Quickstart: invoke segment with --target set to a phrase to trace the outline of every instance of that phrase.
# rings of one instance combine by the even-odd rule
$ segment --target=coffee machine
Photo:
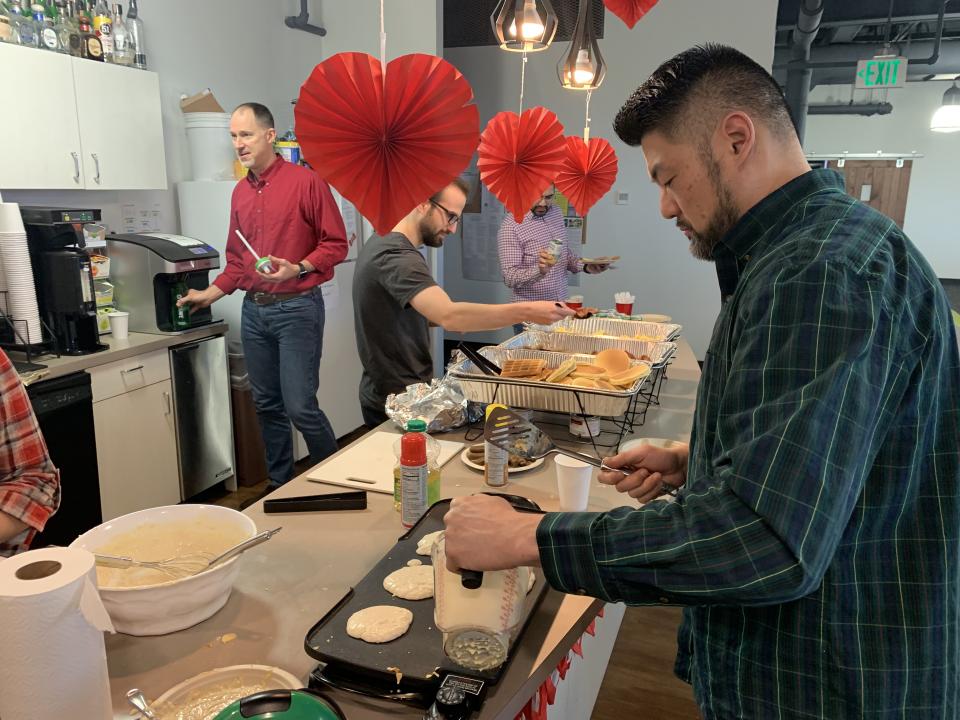
[[[177,300],[191,289],[202,290],[209,286],[208,271],[221,267],[218,250],[200,241],[184,236],[154,232],[146,232],[138,234],[110,234],[106,235],[107,251],[111,261],[111,278],[114,284],[116,301],[130,313],[129,330],[155,334],[177,334],[196,327],[222,321],[213,319],[210,308],[197,308],[191,313],[188,307],[177,308]]]
[[[82,355],[106,350],[108,346],[100,342],[91,262],[84,249],[83,223],[99,221],[100,210],[22,206],[21,212],[26,230],[40,316],[52,331],[58,351],[66,355]]]

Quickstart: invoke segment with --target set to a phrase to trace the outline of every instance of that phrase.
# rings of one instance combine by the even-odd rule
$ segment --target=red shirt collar
[[[254,176],[253,172],[248,172],[246,176],[247,181],[252,185],[257,186],[267,181],[275,175],[279,170],[279,168],[287,162],[281,155],[275,154],[275,160],[260,176]]]

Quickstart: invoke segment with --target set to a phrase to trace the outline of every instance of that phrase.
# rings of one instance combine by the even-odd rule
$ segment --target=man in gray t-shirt
[[[492,330],[522,322],[550,324],[574,312],[554,302],[542,301],[495,305],[454,302],[431,276],[427,262],[419,251],[422,246],[441,247],[446,236],[456,229],[470,188],[461,179],[456,179],[431,198],[417,206],[387,236],[371,236],[359,253],[352,288],[355,313],[355,329],[359,355],[364,369],[359,392],[364,422],[371,427],[387,420],[383,407],[389,394],[402,392],[410,384],[429,381],[433,375],[428,328],[431,323],[453,332]]]

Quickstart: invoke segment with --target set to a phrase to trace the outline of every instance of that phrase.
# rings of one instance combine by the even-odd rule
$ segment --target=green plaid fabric
[[[757,204],[724,239],[715,254],[724,303],[707,353],[697,399],[686,486],[675,503],[656,501],[640,509],[620,508],[607,513],[547,514],[537,533],[545,574],[555,588],[633,604],[667,603],[685,605],[676,674],[691,683],[705,718],[956,718],[960,712],[960,577],[958,565],[960,517],[960,362],[956,337],[945,295],[928,263],[892,221],[845,194],[841,176],[823,169],[800,176]]]

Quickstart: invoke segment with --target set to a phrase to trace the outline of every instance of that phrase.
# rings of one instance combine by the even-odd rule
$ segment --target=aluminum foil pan
[[[673,340],[681,335],[682,325],[595,317],[586,319],[577,319],[568,317],[550,326],[530,325],[530,329],[548,332],[593,336],[606,336],[618,339],[636,339],[654,342],[665,342]]]
[[[515,336],[497,346],[504,349],[518,349],[523,348],[589,355],[608,349],[621,349],[638,358],[645,356],[649,358],[652,367],[656,369],[666,366],[677,351],[677,344],[673,342],[655,342],[577,335],[566,333],[554,333],[530,330]]]
[[[580,388],[486,375],[469,360],[464,359],[450,367],[449,374],[459,379],[465,395],[469,400],[480,403],[498,402],[513,408],[524,408],[542,411],[593,415],[607,417],[618,417],[626,413],[634,398],[651,378],[652,373],[639,380],[629,389],[611,391],[598,389]],[[527,349],[510,349],[495,347],[485,347],[479,352],[501,367],[506,359],[545,359],[549,368],[557,367],[571,356],[579,363],[594,364],[595,356]],[[633,365],[640,364],[650,365],[641,361],[634,361]]]

